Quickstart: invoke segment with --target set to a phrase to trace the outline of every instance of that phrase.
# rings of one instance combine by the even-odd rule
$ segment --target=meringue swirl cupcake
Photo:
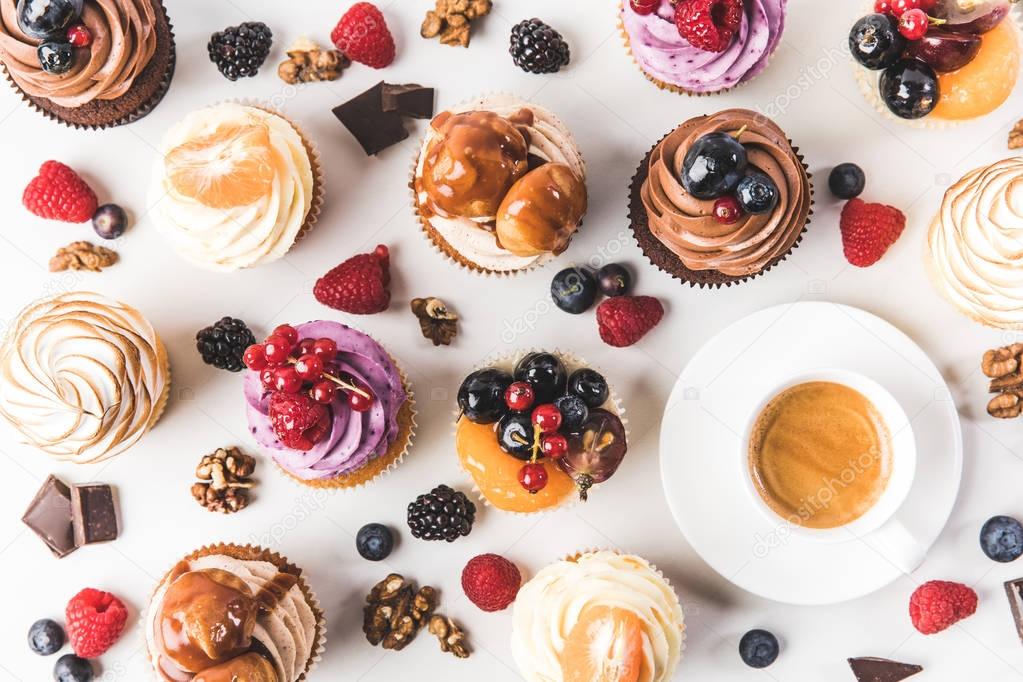
[[[129,450],[154,425],[163,412],[169,392],[170,373],[167,353],[153,326],[134,308],[96,294],[78,291],[43,300],[26,307],[15,320],[0,352],[0,413],[28,442],[59,460],[82,464],[102,461]]]
[[[812,214],[813,190],[810,176],[800,154],[777,125],[762,115],[749,110],[732,109],[686,121],[662,139],[644,159],[633,180],[630,201],[630,214],[634,235],[647,258],[661,270],[693,286],[730,286],[760,275],[785,258],[798,244]],[[721,222],[714,215],[715,199],[698,199],[687,191],[681,179],[685,156],[698,140],[711,133],[724,133],[736,136],[746,150],[748,161],[746,172],[759,172],[768,176],[776,187],[778,196],[776,205],[764,214],[743,213],[732,223]]]
[[[192,264],[205,269],[226,272],[270,263],[282,258],[317,221],[323,200],[323,185],[318,154],[293,124],[278,113],[243,104],[225,103],[195,111],[171,129],[165,136],[155,169],[150,204],[154,223],[176,252]]]
[[[628,679],[640,682],[666,682],[671,679],[681,659],[685,636],[684,615],[677,596],[661,573],[641,557],[604,550],[585,553],[555,563],[543,569],[520,589],[513,607],[512,653],[520,672],[527,682],[567,682],[571,680],[598,680]]]
[[[162,99],[168,88],[174,71],[176,54],[173,32],[162,2],[154,0],[74,0],[67,3],[70,7],[81,6],[81,13],[70,18],[71,23],[82,23],[88,30],[92,39],[88,46],[74,49],[73,61],[68,72],[58,74],[43,70],[37,49],[50,38],[40,38],[36,27],[19,25],[17,3],[13,0],[0,1],[0,61],[8,78],[34,108],[50,118],[75,127],[104,128],[128,123],[147,115]]]
[[[227,680],[246,680],[250,682],[295,682],[308,679],[324,650],[326,624],[320,605],[300,569],[281,556],[259,547],[222,544],[203,548],[183,558],[159,582],[142,617],[147,657],[159,681],[221,682]]]
[[[926,262],[931,281],[940,294],[965,315],[986,326],[1009,330],[1023,329],[1023,260],[1020,256],[1020,244],[1023,237],[1023,157],[1013,157],[970,172],[946,191],[941,205],[930,226],[927,239]]]
[[[650,12],[639,12],[631,0],[624,0],[619,9],[620,31],[627,49],[646,78],[662,89],[682,94],[705,95],[721,93],[751,80],[764,71],[780,42],[784,30],[787,0],[735,0],[741,7],[736,28],[731,31],[731,37],[724,35],[717,45],[695,46],[683,36],[675,21],[676,5],[672,0],[637,0],[638,4],[651,6]]]
[[[480,273],[507,275],[522,272],[546,264],[567,248],[586,211],[585,165],[574,138],[562,122],[546,108],[510,95],[486,95],[436,115],[416,157],[410,182],[414,208],[423,230],[437,250],[461,266]]]

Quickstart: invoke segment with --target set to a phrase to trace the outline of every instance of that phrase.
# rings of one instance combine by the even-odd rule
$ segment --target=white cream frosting
[[[940,208],[931,225],[928,236],[929,255],[928,262],[931,277],[939,291],[964,314],[988,326],[1005,329],[1023,329],[1023,157],[1013,157],[971,172],[947,190]]]
[[[596,606],[626,609],[637,615],[642,623],[644,664],[638,682],[664,682],[670,679],[680,661],[684,634],[684,617],[678,598],[665,579],[642,558],[609,551],[599,551],[582,555],[576,559],[558,562],[545,568],[521,588],[514,604],[512,642],[512,652],[521,674],[529,682],[563,682],[561,655],[567,638],[584,610]]]
[[[150,323],[134,308],[93,293],[77,292],[52,297],[28,306],[16,319],[0,351],[0,414],[20,432],[25,440],[61,460],[82,463],[97,462],[120,454],[137,442],[159,417],[169,380],[166,351]]]
[[[533,125],[528,127],[530,142],[529,152],[548,161],[567,165],[576,176],[585,182],[585,164],[572,134],[554,114],[545,108],[513,96],[500,94],[484,96],[461,104],[450,110],[456,113],[471,111],[490,111],[502,116],[508,117],[523,109],[532,111],[535,119]],[[477,219],[433,215],[429,219],[430,224],[452,248],[474,263],[488,270],[499,272],[517,271],[544,264],[554,258],[553,254],[547,253],[529,257],[517,256],[499,246],[493,231],[482,225],[496,221],[496,216]],[[437,132],[430,128],[421,147],[416,166],[416,178],[422,178],[427,148],[437,137]],[[421,205],[427,200],[424,192],[417,199]]]
[[[280,682],[295,682],[302,676],[317,645],[316,638],[317,618],[300,586],[295,584],[270,612],[261,611],[257,618],[253,635],[269,652]],[[255,595],[279,573],[277,567],[266,561],[236,559],[222,554],[212,554],[188,561],[189,570],[220,569],[233,574],[243,580]],[[154,670],[158,669],[159,657],[155,633],[157,617],[170,583],[165,577],[154,593],[145,615],[145,633],[148,655]]]
[[[193,112],[167,132],[161,147],[162,157],[180,145],[212,133],[220,126],[264,124],[268,129],[275,173],[270,193],[252,204],[228,209],[212,208],[178,192],[169,180],[163,158],[156,162],[150,203],[154,222],[179,254],[193,264],[210,270],[230,271],[271,262],[284,256],[298,237],[312,206],[314,189],[314,175],[309,153],[299,132],[283,117],[257,108],[230,103],[225,103]]]

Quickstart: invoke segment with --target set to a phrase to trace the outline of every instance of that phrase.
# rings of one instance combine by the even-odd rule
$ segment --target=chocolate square
[[[71,494],[68,486],[51,474],[44,482],[22,517],[22,521],[33,530],[58,558],[63,558],[78,548],[73,531]]]
[[[72,518],[75,543],[79,546],[112,541],[118,537],[118,527],[117,510],[111,486],[103,484],[74,485],[71,490]]]
[[[1023,642],[1023,578],[1005,582],[1004,587],[1008,598],[1013,619],[1019,637]]]
[[[434,106],[435,92],[433,88],[428,88],[415,84],[398,85],[385,83],[382,92],[382,108],[384,112],[395,112],[407,117],[419,119],[432,119],[434,114]]]
[[[352,134],[363,148],[366,154],[372,156],[408,138],[409,134],[405,128],[401,114],[396,111],[384,111],[382,99],[385,83],[382,81],[353,99],[333,109],[333,113]]]
[[[880,658],[864,657],[866,658],[849,658],[848,662],[858,682],[899,682],[922,671],[923,667],[913,664],[907,664]]]

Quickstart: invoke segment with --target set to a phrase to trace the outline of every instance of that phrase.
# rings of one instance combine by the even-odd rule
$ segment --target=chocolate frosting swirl
[[[753,111],[734,109],[689,120],[674,130],[657,145],[650,156],[648,176],[641,188],[641,198],[648,215],[651,232],[691,270],[715,270],[730,276],[744,276],[760,272],[792,247],[803,230],[810,213],[811,191],[806,169],[782,130],[774,123]],[[698,200],[686,191],[680,180],[684,157],[693,143],[704,135],[715,132],[736,133],[745,127],[740,139],[746,148],[751,169],[759,170],[772,178],[779,190],[779,202],[772,212],[761,215],[746,214],[732,225],[719,223],[713,216],[714,200]]]
[[[37,54],[37,47],[42,42],[27,35],[18,26],[16,0],[0,0],[0,59],[17,85],[30,96],[46,98],[58,105],[70,108],[78,107],[94,100],[114,100],[124,95],[148,64],[157,49],[156,20],[156,0],[86,0],[81,19],[93,35],[92,43],[86,48],[76,48],[73,67],[65,74],[51,74],[42,70]]]

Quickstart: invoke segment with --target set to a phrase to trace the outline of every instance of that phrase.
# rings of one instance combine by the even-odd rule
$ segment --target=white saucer
[[[878,590],[902,575],[902,570],[886,556],[884,530],[839,544],[824,544],[785,533],[785,523],[775,524],[755,507],[744,487],[741,437],[747,418],[763,394],[785,377],[822,368],[838,368],[862,374],[881,384],[893,395],[910,418],[920,455],[913,486],[897,517],[924,549],[931,547],[944,526],[957,498],[962,470],[962,437],[958,413],[944,380],[935,365],[911,339],[884,320],[858,309],[825,302],[803,302],[766,309],[740,320],[707,342],[688,364],[672,392],[663,417],[660,444],[661,470],[667,500],[677,523],[692,546],[710,566],[735,585],[766,598],[791,604],[820,605],[852,600]]]

